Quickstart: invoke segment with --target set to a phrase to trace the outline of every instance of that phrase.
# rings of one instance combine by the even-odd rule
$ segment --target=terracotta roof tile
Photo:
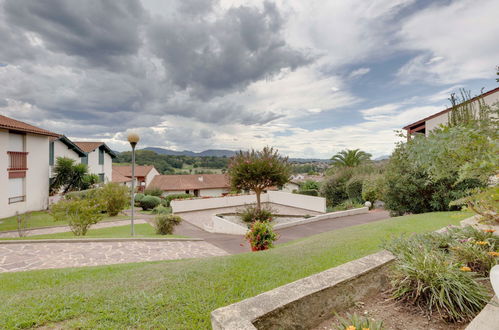
[[[148,188],[152,187],[161,189],[165,191],[176,191],[200,189],[229,188],[230,184],[228,176],[223,174],[198,174],[196,175],[158,175],[154,177]]]
[[[20,121],[1,115],[0,116],[0,128],[15,130],[23,132],[49,136],[55,137],[59,137],[60,135],[56,133],[28,124],[24,122]]]
[[[131,178],[125,176],[120,173],[121,172],[115,171],[113,169],[112,176],[112,182],[119,183],[130,182],[132,181]]]
[[[116,171],[120,173],[122,175],[127,177],[131,177],[132,175],[132,166],[130,165],[113,165],[113,173]],[[150,165],[136,165],[135,168],[135,176],[140,177],[145,177],[153,168],[154,170],[154,166]]]
[[[103,142],[72,142],[85,152],[91,152],[98,148],[99,147],[105,143]]]

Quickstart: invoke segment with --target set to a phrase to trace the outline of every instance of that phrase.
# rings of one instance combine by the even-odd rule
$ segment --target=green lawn
[[[378,251],[380,242],[391,235],[434,230],[450,224],[457,224],[470,213],[446,212],[399,217],[324,233],[284,244],[269,251],[241,254],[232,256],[164,262],[125,264],[85,268],[8,273],[0,274],[0,323],[5,328],[48,326],[70,328],[157,328],[180,329],[210,329],[210,312],[219,307],[227,305],[310,275]]]
[[[42,235],[36,235],[20,238],[0,238],[0,240],[5,239],[9,240],[52,239],[82,238],[127,238],[131,237],[130,233],[131,231],[129,223],[128,225],[96,229],[90,229],[86,235],[82,237],[80,236],[74,236],[72,232],[68,232]],[[186,236],[170,235],[160,235],[156,234],[154,229],[151,225],[147,224],[134,224],[135,233],[135,237],[171,238],[175,237],[178,238],[184,237]]]
[[[46,211],[38,211],[34,212],[31,212],[28,221],[28,228],[35,228],[66,225],[68,223],[65,221],[54,221],[54,218]],[[18,230],[16,216],[0,219],[0,231]],[[111,221],[129,219],[129,216],[123,215],[119,215],[114,217],[106,217],[101,221]]]

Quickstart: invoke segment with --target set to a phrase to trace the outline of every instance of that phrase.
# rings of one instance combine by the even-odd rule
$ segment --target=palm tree
[[[355,167],[359,165],[364,162],[369,161],[372,155],[358,149],[351,150],[347,149],[339,152],[331,158],[332,162],[331,161],[332,165],[339,167]]]

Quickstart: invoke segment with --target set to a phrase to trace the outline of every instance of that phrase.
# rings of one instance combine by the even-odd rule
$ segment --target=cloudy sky
[[[378,156],[389,154],[397,140],[394,130],[447,107],[449,94],[463,86],[474,94],[497,87],[494,68],[499,64],[499,0],[418,1],[410,0],[337,1],[311,0],[248,1],[228,0],[125,0],[47,1],[0,0],[0,113],[61,133],[78,140],[102,140],[115,150],[126,150],[129,146],[124,142],[127,132],[134,131],[142,135],[141,146],[154,146],[180,150],[260,148],[266,145],[274,146],[288,156],[329,158],[334,153],[345,148],[360,148]]]

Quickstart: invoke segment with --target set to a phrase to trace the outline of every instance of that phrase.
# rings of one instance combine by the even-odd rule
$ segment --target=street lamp
[[[134,206],[135,184],[135,148],[140,139],[138,135],[134,133],[130,133],[127,138],[127,139],[130,144],[132,148],[132,176],[131,197],[131,236],[134,236]]]

